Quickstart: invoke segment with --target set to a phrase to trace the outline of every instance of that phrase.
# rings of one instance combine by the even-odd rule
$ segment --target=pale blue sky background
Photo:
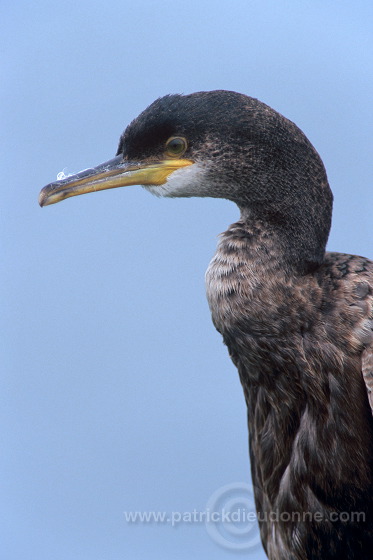
[[[42,210],[37,204],[38,191],[64,168],[73,173],[114,156],[121,130],[154,99],[167,93],[220,89],[236,90],[261,99],[297,123],[315,145],[324,160],[335,196],[333,228],[328,248],[373,257],[371,242],[372,175],[373,5],[369,0],[339,1],[162,1],[4,1],[1,6],[1,140],[2,210],[1,217],[3,366],[0,384],[1,490],[0,558],[6,560],[120,560],[214,558],[265,558],[259,548],[243,554],[222,548],[209,537],[203,525],[127,525],[122,512],[132,510],[190,511],[204,509],[210,496],[223,485],[250,480],[245,409],[238,376],[210,320],[204,292],[204,272],[216,246],[216,235],[239,216],[235,206],[225,200],[158,200],[136,186],[76,198]]]

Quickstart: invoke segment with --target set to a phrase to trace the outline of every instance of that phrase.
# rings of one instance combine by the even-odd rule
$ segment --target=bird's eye
[[[171,137],[166,143],[166,155],[170,157],[179,157],[184,154],[187,148],[187,143],[185,138],[181,137]]]

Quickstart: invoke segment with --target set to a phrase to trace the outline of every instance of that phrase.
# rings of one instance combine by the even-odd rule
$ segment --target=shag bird
[[[218,197],[236,202],[241,218],[223,234],[206,274],[207,295],[215,327],[220,332],[239,373],[247,404],[252,477],[263,545],[270,560],[367,560],[373,558],[373,281],[373,262],[362,257],[325,251],[331,222],[332,196],[323,164],[316,150],[297,126],[260,101],[235,92],[214,91],[182,95],[169,95],[155,101],[130,124],[121,137],[116,157],[106,163],[46,186],[41,192],[39,201],[42,207],[82,193],[136,184],[143,185],[154,195],[170,197]]]

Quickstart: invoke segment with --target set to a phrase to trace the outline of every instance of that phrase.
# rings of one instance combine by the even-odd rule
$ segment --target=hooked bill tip
[[[42,189],[42,191],[39,194],[38,198],[38,202],[41,208],[42,206],[43,208],[45,201],[45,194]]]
[[[53,193],[51,197],[50,195],[50,191],[54,189],[53,188],[55,185],[55,183],[50,183],[50,184],[43,188],[40,192],[38,198],[38,202],[41,208],[48,205],[53,204]]]

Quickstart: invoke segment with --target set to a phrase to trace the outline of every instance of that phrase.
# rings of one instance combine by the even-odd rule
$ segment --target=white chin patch
[[[169,175],[165,184],[157,186],[149,185],[141,185],[148,191],[158,197],[181,197],[204,196],[202,187],[204,171],[203,167],[195,163],[187,167],[180,168]]]

